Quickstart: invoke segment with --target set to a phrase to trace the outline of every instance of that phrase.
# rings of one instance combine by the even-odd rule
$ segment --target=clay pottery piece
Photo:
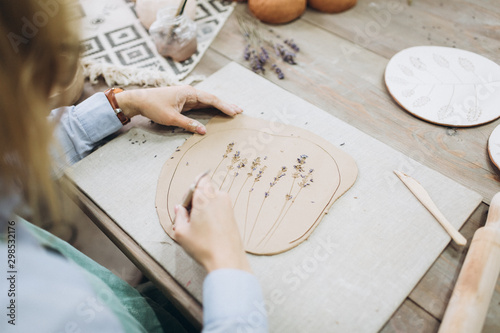
[[[150,27],[149,32],[160,55],[171,58],[175,61],[180,62],[184,61],[191,57],[197,50],[197,28],[196,24],[184,14],[175,17],[178,8],[174,7],[168,7],[158,10],[157,19]]]
[[[308,0],[308,5],[312,8],[322,12],[331,13],[338,13],[349,9],[356,5],[357,0]]]
[[[163,8],[168,7],[173,7],[178,8],[181,3],[181,0],[137,0],[135,9],[138,17],[143,26],[147,29],[149,29],[152,23],[156,20],[158,11]],[[190,19],[194,21],[196,16],[196,9],[197,5],[195,0],[188,0],[186,4],[185,13]]]
[[[248,6],[253,15],[263,22],[274,24],[278,24],[287,23],[296,19],[302,15],[306,8],[307,0],[248,0]]]

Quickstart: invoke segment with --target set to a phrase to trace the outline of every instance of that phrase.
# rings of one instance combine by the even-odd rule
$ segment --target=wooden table
[[[494,0],[462,0],[448,1],[414,0],[410,7],[405,0],[373,1],[360,0],[356,7],[345,13],[334,15],[324,14],[308,9],[302,18],[287,25],[272,27],[282,36],[294,39],[301,49],[295,66],[282,66],[287,79],[281,81],[272,73],[266,73],[265,77],[280,86],[383,142],[479,193],[484,197],[484,201],[461,230],[469,241],[477,228],[484,225],[490,201],[494,194],[500,190],[500,171],[490,162],[487,150],[487,139],[500,120],[479,127],[464,129],[442,127],[419,120],[406,112],[395,103],[386,90],[383,75],[388,60],[397,52],[408,47],[422,45],[435,45],[455,47],[475,52],[500,64],[500,8]],[[384,332],[437,332],[467,250],[459,250],[450,244],[381,331]],[[94,221],[130,258],[137,266],[169,296],[196,325],[200,325],[202,314],[200,305],[103,212],[77,189],[73,187],[83,209]],[[235,14],[233,14],[192,74],[210,75],[233,60],[248,67],[243,57],[245,42],[239,31]],[[489,309],[483,332],[500,332],[500,278]],[[85,96],[104,89],[103,84],[92,86],[86,83]],[[245,4],[238,4],[235,13],[242,13],[247,10]]]

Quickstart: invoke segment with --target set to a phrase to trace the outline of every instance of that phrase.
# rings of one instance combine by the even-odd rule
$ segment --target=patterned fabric
[[[179,63],[159,55],[153,42],[147,31],[139,21],[135,12],[135,2],[128,0],[81,0],[73,5],[70,20],[81,20],[82,28],[81,32],[83,49],[83,59],[123,66],[128,66],[158,70],[171,74],[173,79],[182,80],[193,70],[234,9],[234,3],[230,1],[216,0],[197,0],[197,6],[196,15],[198,50],[191,58]]]

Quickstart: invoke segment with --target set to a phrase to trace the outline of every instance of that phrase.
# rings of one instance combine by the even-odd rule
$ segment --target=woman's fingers
[[[181,127],[190,132],[197,133],[202,135],[206,134],[206,129],[204,125],[193,119],[185,116],[181,114],[178,114],[174,116],[171,126],[172,125],[180,127]]]
[[[230,104],[223,101],[216,96],[201,90],[196,90],[196,105],[192,108],[202,108],[211,106],[216,108],[228,115],[233,116],[242,113],[243,111],[241,108],[233,104]]]
[[[177,205],[175,208],[175,217],[173,229],[176,237],[180,236],[182,238],[186,233],[188,225],[189,219],[189,215],[187,210],[181,205]]]
[[[208,174],[199,180],[198,185],[195,192],[193,196],[193,207],[199,210],[206,208],[207,203],[216,196],[216,191],[214,186],[210,178],[209,179]]]

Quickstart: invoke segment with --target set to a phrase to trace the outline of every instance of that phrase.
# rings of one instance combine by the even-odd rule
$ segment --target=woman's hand
[[[192,208],[190,214],[179,204],[175,209],[176,215],[174,229],[176,239],[186,252],[205,268],[209,272],[222,268],[229,268],[245,270],[251,272],[249,264],[245,255],[243,246],[235,219],[231,201],[227,193],[216,190],[208,176],[204,176],[199,182],[193,196]]]
[[[175,86],[167,87],[146,89],[128,90],[116,95],[117,102],[124,113],[130,118],[136,115],[140,114],[159,124],[177,126],[202,135],[206,133],[206,127],[195,120],[182,115],[181,112],[200,108],[214,107],[228,115],[233,116],[242,112],[244,110],[233,104],[229,104],[220,100],[220,99],[213,95],[190,86]]]

